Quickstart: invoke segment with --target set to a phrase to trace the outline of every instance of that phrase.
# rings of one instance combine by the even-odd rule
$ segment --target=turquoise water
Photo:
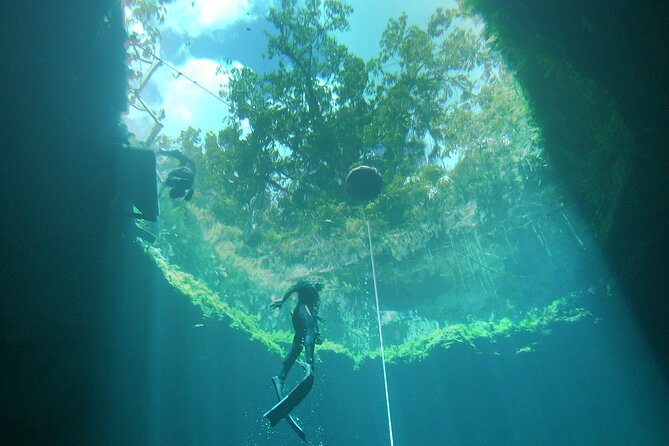
[[[593,297],[588,303],[599,323],[555,325],[531,352],[494,354],[501,347],[496,343],[473,348],[459,344],[447,350],[437,350],[421,361],[387,367],[395,444],[430,445],[453,444],[532,445],[663,444],[668,434],[666,425],[667,401],[664,383],[651,354],[626,309],[617,299]],[[271,429],[261,414],[275,403],[270,377],[278,372],[281,359],[224,322],[206,321],[185,298],[161,284],[153,287],[153,297],[138,308],[136,302],[137,285],[129,286],[123,301],[139,312],[146,311],[154,315],[148,325],[129,314],[120,316],[124,328],[120,338],[133,343],[116,351],[115,367],[103,381],[111,395],[109,410],[95,436],[105,445],[136,441],[146,444],[300,445],[300,441],[285,422]],[[312,445],[389,445],[381,361],[367,361],[356,371],[347,357],[317,350],[316,379],[313,390],[293,413],[299,418]],[[525,339],[521,336],[511,341],[516,347],[538,339]],[[144,260],[128,268],[147,268]],[[296,369],[288,381],[293,383],[299,373]],[[286,312],[281,320],[288,326],[290,320]]]
[[[220,199],[206,179],[213,172],[199,166],[196,194],[190,203],[163,198],[160,225],[147,227],[162,237],[152,249],[129,240],[119,228],[129,223],[110,211],[118,183],[128,183],[127,172],[115,171],[117,153],[128,136],[117,124],[126,103],[122,21],[117,2],[17,2],[1,18],[3,74],[2,140],[7,162],[1,178],[5,211],[0,234],[2,311],[0,315],[0,443],[11,445],[289,445],[301,443],[285,422],[271,429],[261,415],[276,401],[269,377],[277,373],[290,328],[290,302],[278,316],[267,310],[268,303],[294,276],[318,269],[327,281],[326,344],[317,348],[316,384],[296,411],[312,445],[382,445],[390,443],[373,303],[374,295],[363,217],[336,186],[350,166],[310,176],[328,191],[315,201],[283,200],[285,213],[248,228],[248,210]],[[663,41],[641,6],[637,15],[583,1],[559,8],[549,3],[534,15],[510,0],[510,14],[523,24],[521,42],[546,49],[547,58],[524,58],[507,47],[508,73],[521,76],[510,84],[521,99],[513,129],[540,129],[491,139],[460,159],[463,170],[445,174],[431,163],[391,176],[393,144],[374,146],[362,155],[388,175],[383,195],[365,211],[372,228],[380,286],[379,295],[389,357],[388,382],[395,445],[662,445],[669,444],[665,346],[664,250],[664,175],[661,149],[649,157],[646,147],[661,147],[661,109],[642,99],[650,95],[660,103],[665,89],[652,87],[663,60],[652,52]],[[236,58],[255,68],[273,69],[257,52],[264,26],[242,21],[227,41],[166,33],[179,47],[189,39],[192,53],[204,57],[234,46]],[[542,151],[535,168],[550,160],[548,170],[515,173],[503,148],[508,141],[529,141]],[[201,111],[194,92],[176,89],[183,78],[168,70],[161,74],[194,109],[167,103],[164,136],[171,121],[178,133],[189,113]],[[280,237],[294,210],[325,210],[316,224],[307,218],[295,219],[307,232]],[[423,25],[435,4],[410,5],[409,22]],[[384,28],[369,17],[352,17],[355,36],[366,23],[378,30]],[[376,52],[378,33],[358,51],[366,57]],[[378,22],[399,14],[397,1],[378,14]],[[520,192],[524,194],[511,206],[496,194]],[[515,210],[519,227],[497,224]],[[579,69],[552,61],[566,53]],[[218,127],[224,114],[202,107]],[[491,113],[489,122],[508,123],[508,114]],[[154,85],[146,90],[147,100],[164,91]],[[203,72],[216,67],[206,61],[193,66]],[[632,50],[623,44],[628,40],[644,44]],[[631,66],[617,71],[614,63],[623,60]],[[537,29],[531,17],[548,17]],[[369,2],[358,10],[380,12]],[[159,159],[160,175],[171,166]],[[502,174],[522,181],[504,183]],[[643,32],[621,33],[619,27]]]

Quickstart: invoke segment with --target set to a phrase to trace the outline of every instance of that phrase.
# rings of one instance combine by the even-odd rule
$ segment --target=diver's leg
[[[321,334],[320,327],[318,322],[318,318],[314,318],[315,334],[316,332],[315,339],[315,345],[319,345],[323,344],[323,339]]]
[[[292,367],[302,350],[304,338],[303,330],[300,330],[295,333],[290,351],[288,352],[283,361],[283,366],[278,376],[278,377],[281,382],[282,387],[288,373]]]
[[[312,388],[314,380],[313,368],[314,358],[314,348],[316,332],[313,318],[306,305],[298,305],[293,314],[293,324],[296,330],[291,350],[284,360],[284,366],[280,375],[272,378],[278,398],[284,397],[274,407],[263,415],[269,419],[272,427],[282,419],[290,416],[290,412],[305,398]],[[287,395],[283,396],[283,380],[301,351],[303,345],[305,346],[307,366],[304,367],[307,374],[293,390]],[[302,430],[293,422],[297,427],[292,426],[299,434]]]
[[[314,351],[317,335],[317,333],[315,321],[308,308],[304,305],[299,308],[299,316],[301,323],[304,328],[304,340],[303,342],[305,350],[306,362],[311,366],[312,372],[314,368]]]
[[[187,179],[186,179],[179,177],[169,174],[165,182],[166,185],[172,187],[178,187],[186,189],[192,186],[193,182]]]

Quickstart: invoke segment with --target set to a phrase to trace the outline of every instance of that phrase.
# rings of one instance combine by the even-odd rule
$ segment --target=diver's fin
[[[314,378],[310,364],[304,364],[305,372],[305,376],[299,384],[287,395],[283,398],[277,404],[264,414],[264,417],[269,419],[271,425],[274,426],[282,419],[288,416],[293,409],[304,399],[313,386]]]
[[[272,381],[275,391],[277,398],[279,401],[283,398],[282,383],[281,379],[277,376],[273,376],[275,377],[272,377]]]
[[[302,428],[291,414],[288,414],[285,418],[287,422],[290,426],[298,435],[306,443],[306,435]],[[280,401],[283,399],[282,382],[277,375],[271,379],[272,380],[278,400]]]

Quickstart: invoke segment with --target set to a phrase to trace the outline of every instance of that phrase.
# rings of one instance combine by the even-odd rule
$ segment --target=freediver
[[[164,183],[165,186],[170,188],[170,198],[183,198],[186,202],[192,198],[194,190],[193,187],[196,169],[195,164],[191,159],[179,150],[167,150],[159,149],[158,154],[165,156],[174,158],[179,161],[179,166],[170,170]]]
[[[318,280],[299,280],[286,291],[281,299],[275,301],[270,304],[271,308],[280,309],[286,300],[295,292],[298,296],[298,302],[292,313],[292,322],[295,332],[290,350],[283,360],[283,366],[278,375],[271,378],[282,392],[286,377],[304,347],[305,351],[307,375],[313,375],[314,365],[314,353],[315,345],[323,344],[317,321],[322,320],[318,315],[320,300],[319,292],[323,289],[323,284]]]

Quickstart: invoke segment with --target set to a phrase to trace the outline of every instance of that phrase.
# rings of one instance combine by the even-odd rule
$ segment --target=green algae
[[[388,363],[406,363],[425,359],[435,348],[447,349],[456,344],[464,344],[476,349],[480,343],[493,343],[521,333],[534,333],[549,334],[552,326],[561,323],[574,323],[590,316],[590,312],[583,308],[574,305],[574,300],[580,296],[576,293],[554,300],[544,307],[531,310],[523,317],[515,321],[508,317],[484,321],[472,318],[464,323],[452,324],[395,345],[385,346],[385,358]],[[231,327],[239,329],[247,333],[252,341],[259,342],[271,353],[283,355],[292,341],[292,333],[284,330],[269,331],[260,326],[258,317],[247,313],[244,309],[230,305],[222,300],[220,296],[192,275],[169,263],[157,248],[148,248],[147,251],[160,269],[169,283],[178,290],[202,311],[204,317],[227,322]],[[340,343],[327,340],[318,348],[318,352],[328,352],[345,356],[352,360],[353,368],[358,368],[364,361],[376,359],[380,356],[380,349],[356,352]],[[533,352],[533,347],[524,347],[516,350],[516,354]]]

